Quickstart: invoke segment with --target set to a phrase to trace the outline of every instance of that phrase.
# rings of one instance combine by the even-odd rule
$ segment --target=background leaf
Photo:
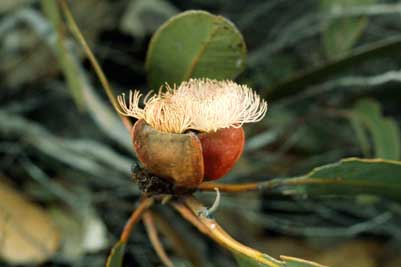
[[[83,94],[80,82],[78,78],[79,74],[77,68],[74,68],[73,59],[70,54],[66,50],[65,43],[62,36],[58,34],[56,41],[55,48],[59,61],[60,66],[65,76],[66,81],[70,90],[71,90],[71,94],[74,98],[76,104],[81,110],[84,109]],[[41,2],[44,13],[48,16],[49,20],[52,24],[54,31],[58,31],[63,29],[62,22],[59,9],[56,1],[50,0],[42,0]]]
[[[101,130],[102,130],[111,138],[131,152],[131,144],[129,140],[129,135],[124,126],[115,113],[101,98],[97,93],[95,88],[90,82],[79,61],[79,57],[73,49],[67,45],[69,40],[64,34],[63,27],[59,9],[55,1],[49,0],[42,0],[42,7],[53,26],[47,25],[50,33],[46,31],[41,36],[47,43],[52,50],[58,61],[74,100],[81,109],[88,111]],[[56,43],[52,40],[53,35],[56,39]]]
[[[204,11],[188,11],[172,18],[162,25],[152,38],[147,54],[146,67],[148,74],[148,80],[150,88],[155,90],[166,82],[170,84],[177,84],[192,77],[205,77],[219,79],[233,79],[243,70],[245,63],[246,50],[244,41],[241,34],[231,22],[220,16],[216,16]]]
[[[64,207],[58,207],[56,206],[51,208],[50,214],[55,223],[56,223],[59,230],[62,242],[58,255],[60,259],[62,259],[67,262],[73,262],[82,258],[87,253],[94,253],[108,248],[107,231],[103,222],[91,207],[86,208],[80,213],[74,213]]]
[[[1,199],[0,206],[0,258],[12,264],[36,264],[44,262],[53,256],[56,252],[60,243],[58,230],[55,226],[48,213],[40,207],[32,203],[2,180],[0,180],[0,195]]]
[[[354,196],[357,194],[375,194],[396,200],[401,201],[401,162],[397,161],[391,161],[379,159],[367,159],[349,158],[341,160],[339,163],[330,164],[313,169],[309,174],[299,178],[294,178],[301,184],[292,187],[290,193],[304,194],[312,196],[338,196],[342,195],[349,196]],[[303,182],[308,183],[302,185]]]
[[[178,10],[171,4],[167,1],[163,0],[131,0],[121,20],[120,26],[121,30],[138,38],[143,38],[147,34],[153,33],[162,23],[170,17],[178,13]]]
[[[326,21],[322,37],[326,54],[329,59],[334,59],[347,53],[362,34],[367,25],[368,18],[364,16],[352,17],[345,17],[333,18],[328,18]],[[322,7],[323,11],[331,11],[337,9],[342,9],[346,10],[353,7],[375,3],[375,0],[324,0],[322,2]]]
[[[374,149],[374,153],[375,157],[393,160],[399,160],[401,151],[400,137],[400,131],[394,119],[382,117],[381,108],[379,102],[369,99],[362,99],[356,103],[350,115],[350,119],[353,127],[356,133],[357,137],[365,156],[369,156],[370,144],[368,140],[368,136],[371,136]]]

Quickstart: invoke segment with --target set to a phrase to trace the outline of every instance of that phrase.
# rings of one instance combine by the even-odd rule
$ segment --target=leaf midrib
[[[387,188],[391,187],[392,188],[396,185],[398,185],[401,189],[401,183],[397,183],[395,184],[393,183],[390,185],[383,183],[379,183],[369,182],[363,179],[359,178],[357,178],[363,181],[348,180],[350,179],[348,178],[342,178],[340,177],[332,178],[312,177],[301,177],[298,181],[302,180],[311,182],[306,184],[325,184],[346,185],[364,186],[373,187],[378,187]]]
[[[207,36],[205,40],[205,44],[203,45],[202,46],[198,53],[193,57],[193,59],[190,64],[188,70],[184,75],[182,80],[184,81],[189,79],[192,75],[197,65],[201,58],[204,54],[206,50],[206,49],[210,43],[210,42],[215,35],[218,31],[219,29],[218,25],[214,25],[213,24],[212,29]],[[218,18],[214,20],[217,22],[219,21],[216,21],[220,18]]]

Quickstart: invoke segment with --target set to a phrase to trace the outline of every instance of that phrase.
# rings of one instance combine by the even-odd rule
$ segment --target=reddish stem
[[[120,237],[120,241],[126,243],[127,243],[134,226],[139,220],[144,212],[152,205],[154,201],[153,198],[143,198],[140,202],[138,206],[131,215],[129,219],[126,223],[124,227],[123,231]]]
[[[152,212],[148,210],[143,215],[143,219],[147,232],[149,238],[158,256],[162,262],[166,267],[174,267],[173,263],[168,256],[159,238],[156,226],[154,221],[153,214]]]

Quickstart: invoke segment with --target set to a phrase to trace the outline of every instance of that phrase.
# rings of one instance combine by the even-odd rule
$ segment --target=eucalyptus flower
[[[225,175],[234,165],[242,153],[245,141],[245,136],[242,124],[260,121],[265,115],[267,111],[267,104],[258,94],[248,87],[228,80],[221,81],[208,79],[191,79],[173,87],[166,85],[160,89],[158,93],[144,96],[138,91],[130,91],[128,101],[124,94],[118,97],[118,101],[121,108],[120,113],[138,119],[131,132],[134,148],[139,160],[150,173],[168,181],[179,187],[196,188],[202,181],[217,179]]]

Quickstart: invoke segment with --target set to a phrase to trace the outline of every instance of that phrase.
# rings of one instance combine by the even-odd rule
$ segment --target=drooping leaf
[[[364,16],[344,17],[335,17],[333,18],[329,17],[326,21],[322,38],[326,54],[329,59],[334,59],[340,56],[344,56],[352,47],[362,34],[367,25],[368,18]],[[375,0],[322,0],[322,10],[330,14],[330,11],[335,9],[339,10],[344,9],[344,11],[350,8],[371,4],[375,2]]]
[[[293,185],[287,192],[297,194],[315,196],[337,196],[341,195],[350,196],[354,196],[358,194],[372,194],[396,200],[401,201],[401,162],[397,161],[384,160],[380,159],[367,159],[349,158],[344,159],[337,163],[331,164],[316,168],[306,175],[298,178],[292,178],[290,182],[288,181],[285,183]]]
[[[148,80],[151,89],[157,89],[166,82],[170,84],[177,84],[192,77],[205,77],[219,79],[234,79],[244,68],[246,53],[246,49],[244,41],[241,34],[232,23],[223,17],[214,15],[204,11],[187,11],[171,18],[159,28],[152,38],[147,54],[146,65]]]
[[[66,52],[65,42],[63,41],[62,37],[59,33],[57,36],[55,48],[56,53],[59,60],[59,63],[64,75],[65,75],[66,81],[69,88],[77,106],[81,109],[85,107],[82,93],[80,81],[77,77],[79,76],[78,70],[74,67],[73,60],[70,54]],[[56,1],[50,0],[41,0],[43,10],[48,17],[55,31],[61,30],[61,17],[59,9]]]
[[[107,267],[121,267],[122,265],[123,258],[125,251],[126,244],[120,241],[113,246],[113,247],[110,254],[107,259],[106,266]]]
[[[380,105],[377,101],[369,99],[362,99],[356,103],[349,116],[361,147],[365,155],[369,155],[370,146],[368,139],[368,135],[371,136],[374,149],[374,153],[375,157],[393,160],[400,160],[401,147],[400,140],[401,140],[400,131],[396,123],[393,119],[383,117],[381,111]]]

